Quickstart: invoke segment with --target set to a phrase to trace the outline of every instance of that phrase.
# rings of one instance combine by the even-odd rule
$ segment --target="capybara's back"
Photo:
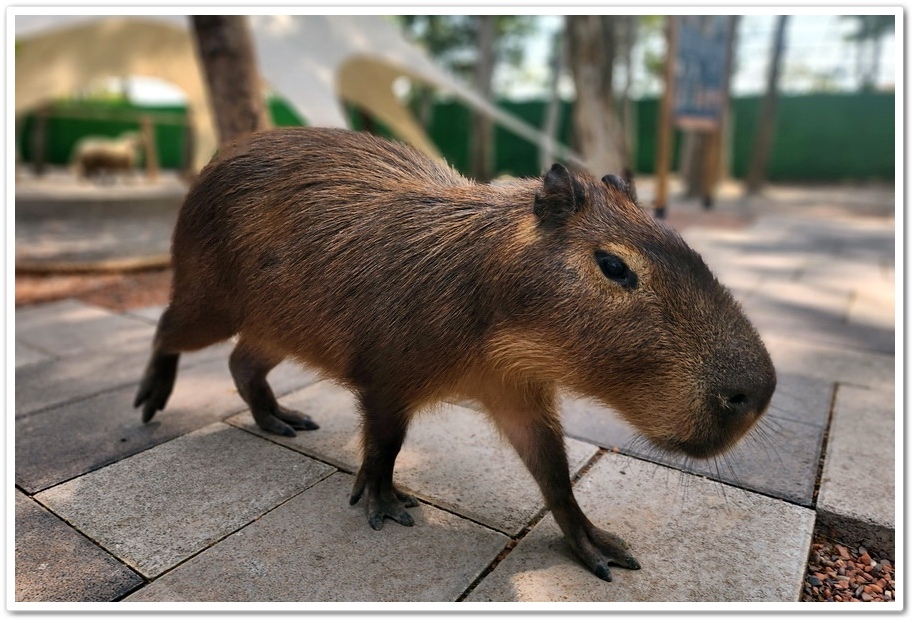
[[[260,428],[286,436],[318,427],[308,416],[279,406],[266,380],[268,371],[289,356],[348,386],[358,396],[363,416],[363,464],[356,478],[351,504],[366,496],[370,526],[379,530],[385,517],[411,526],[408,508],[418,502],[392,485],[393,466],[413,414],[423,406],[451,396],[476,398],[529,467],[573,550],[599,577],[610,579],[607,563],[639,568],[622,541],[586,520],[572,496],[556,400],[559,387],[597,398],[615,408],[651,441],[664,449],[703,457],[722,451],[739,439],[765,411],[775,384],[775,371],[761,340],[733,299],[677,234],[648,217],[635,204],[627,184],[611,174],[599,180],[556,164],[541,178],[486,185],[474,183],[407,146],[344,130],[302,128],[267,131],[225,150],[203,170],[181,209],[173,240],[173,297],[159,324],[151,358],[137,397],[146,421],[164,407],[174,383],[179,353],[239,335],[229,363],[236,384]]]

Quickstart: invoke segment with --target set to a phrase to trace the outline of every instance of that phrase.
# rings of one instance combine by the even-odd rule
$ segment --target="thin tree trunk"
[[[613,49],[601,16],[566,16],[566,30],[569,43],[569,65],[572,70],[577,95],[574,110],[574,123],[578,147],[592,173],[598,176],[613,172],[619,173],[622,169],[619,141],[619,123],[615,113],[610,80],[613,60]]]
[[[475,89],[488,101],[492,101],[492,80],[495,64],[496,15],[478,16],[478,56],[475,71]],[[487,181],[493,177],[493,124],[491,119],[485,115],[479,113],[474,116],[471,140],[471,175],[479,181]]]
[[[229,16],[208,15],[191,17],[197,47],[209,88],[220,144],[224,144],[243,135],[270,127],[267,114],[261,80],[257,67],[252,40],[246,16]]]
[[[759,193],[765,181],[770,158],[774,131],[779,78],[781,71],[783,53],[785,45],[785,34],[788,16],[782,14],[778,19],[775,31],[768,75],[767,90],[761,107],[751,160],[746,179],[746,194],[753,194]]]

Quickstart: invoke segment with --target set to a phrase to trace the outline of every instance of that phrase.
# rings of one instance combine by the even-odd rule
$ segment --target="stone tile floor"
[[[797,602],[815,522],[895,556],[895,458],[894,221],[888,216],[799,213],[773,199],[778,208],[743,230],[688,229],[683,233],[741,300],[760,329],[777,366],[781,384],[760,430],[718,463],[690,462],[659,455],[632,439],[632,431],[612,412],[586,400],[566,400],[564,414],[576,495],[596,524],[624,536],[643,565],[642,571],[613,570],[613,583],[602,583],[575,562],[521,463],[472,405],[445,405],[415,422],[396,467],[396,479],[421,500],[412,529],[389,523],[378,533],[368,527],[362,506],[346,504],[358,460],[357,417],[349,392],[291,364],[282,364],[269,378],[286,404],[311,414],[323,428],[286,439],[260,433],[236,394],[227,367],[228,344],[184,357],[170,406],[146,426],[131,405],[159,308],[116,314],[71,300],[16,310],[15,471],[15,589],[7,607],[24,610],[41,602],[283,602],[302,610],[317,602],[390,601],[431,602],[603,602],[606,610],[637,602]]]

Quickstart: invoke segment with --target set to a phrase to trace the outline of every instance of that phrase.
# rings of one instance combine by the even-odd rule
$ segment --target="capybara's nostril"
[[[746,394],[742,393],[737,393],[728,399],[728,403],[732,406],[737,408],[747,404],[748,400]]]

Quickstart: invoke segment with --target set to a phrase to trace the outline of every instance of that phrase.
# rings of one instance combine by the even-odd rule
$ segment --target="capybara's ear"
[[[602,177],[602,182],[624,193],[630,201],[637,204],[638,201],[636,193],[632,170],[628,168],[624,170],[622,179],[616,175],[609,174]]]
[[[534,203],[534,213],[542,223],[553,225],[562,225],[570,216],[584,207],[585,203],[585,193],[582,186],[564,165],[556,163],[545,174],[543,188],[536,193]]]

